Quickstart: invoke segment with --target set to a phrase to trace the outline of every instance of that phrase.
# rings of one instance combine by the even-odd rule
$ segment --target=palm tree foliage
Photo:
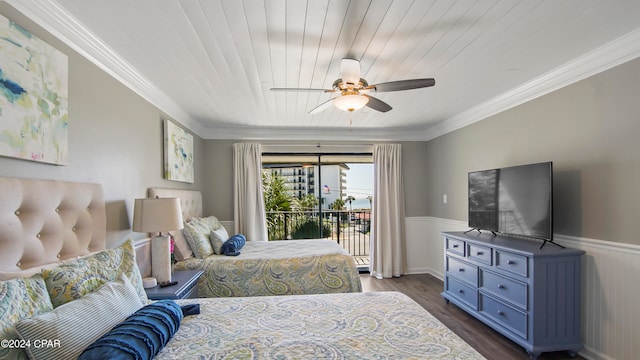
[[[319,202],[317,197],[312,194],[307,194],[302,197],[302,198],[298,199],[298,203],[301,209],[308,210],[316,209],[318,206]]]
[[[352,201],[356,200],[354,196],[349,195],[346,199],[346,202],[350,203],[349,204],[349,210],[352,210],[351,204],[352,206]]]
[[[293,197],[288,193],[284,178],[277,174],[273,174],[267,171],[263,171],[262,178],[262,182],[264,198],[265,209],[267,212],[274,211],[293,211],[297,206],[297,202],[295,197]]]
[[[330,203],[330,208],[334,210],[344,210],[345,205],[345,201],[342,199],[336,199],[331,205]]]
[[[312,238],[316,238],[320,237],[319,218],[315,212],[318,206],[319,202],[318,198],[312,194],[308,194],[299,199],[289,192],[284,177],[269,171],[263,171],[262,176],[262,181],[265,210],[267,214],[267,223],[269,240],[284,240],[290,232],[293,239]],[[331,225],[323,224],[322,232],[323,236],[328,236],[331,232]],[[340,210],[344,208],[344,200],[338,199],[331,205],[338,206]]]
[[[267,221],[268,234],[269,240],[280,239],[284,239],[285,236],[284,227],[285,218],[281,216],[277,212],[290,212],[297,208],[297,203],[295,198],[289,195],[284,178],[277,174],[273,174],[269,171],[263,171],[262,176],[262,181],[264,201]]]

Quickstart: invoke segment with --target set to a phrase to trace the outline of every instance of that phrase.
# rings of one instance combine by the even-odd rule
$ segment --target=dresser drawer
[[[480,269],[480,282],[479,289],[488,292],[517,306],[527,311],[527,284],[487,271]]]
[[[528,277],[528,258],[525,256],[516,254],[501,250],[495,249],[495,255],[496,267],[503,270],[516,274],[521,276]]]
[[[472,286],[477,288],[478,282],[478,270],[476,266],[457,259],[453,257],[447,257],[447,275],[458,279],[466,282]]]
[[[468,258],[488,265],[492,265],[492,248],[474,244],[468,244],[467,249],[467,256]]]
[[[527,314],[521,312],[488,296],[481,293],[479,295],[479,311],[483,314],[489,317],[505,328],[525,339],[528,337],[527,326]]]
[[[478,309],[478,293],[476,289],[465,284],[451,277],[447,277],[447,287],[445,290],[450,294],[466,304],[476,310]]]
[[[465,256],[465,241],[450,238],[446,238],[446,251],[452,253],[457,254],[463,256]]]

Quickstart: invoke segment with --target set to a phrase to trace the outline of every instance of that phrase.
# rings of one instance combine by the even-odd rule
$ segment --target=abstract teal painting
[[[0,155],[66,166],[68,162],[68,61],[67,56],[7,18],[0,15]]]
[[[165,169],[165,178],[171,180],[192,183],[194,182],[194,160],[193,137],[192,135],[169,120],[164,120],[164,131],[165,137],[164,141],[165,149],[164,157]]]

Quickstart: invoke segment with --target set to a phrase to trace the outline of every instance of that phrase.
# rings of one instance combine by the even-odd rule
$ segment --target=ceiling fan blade
[[[371,96],[367,95],[362,95],[368,98],[369,98],[369,102],[365,105],[368,107],[381,112],[386,112],[392,109],[392,107],[383,101]]]
[[[436,81],[432,78],[421,78],[423,79],[418,79],[402,80],[382,83],[369,86],[375,88],[377,92],[388,92],[406,90],[428,87],[434,86]]]
[[[270,88],[271,91],[278,91],[287,92],[291,91],[300,92],[335,92],[335,90],[331,89],[326,89],[306,88]]]
[[[341,77],[343,82],[348,84],[357,85],[360,80],[360,61],[353,59],[343,58],[341,64]]]
[[[332,98],[327,101],[323,103],[322,103],[310,111],[309,112],[310,115],[314,115],[322,111],[327,109],[327,108],[331,107],[332,103],[335,98]]]

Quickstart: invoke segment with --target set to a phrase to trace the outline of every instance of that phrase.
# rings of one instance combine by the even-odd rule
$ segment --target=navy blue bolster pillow
[[[232,236],[227,240],[223,244],[221,248],[221,254],[232,256],[236,256],[240,254],[240,249],[246,244],[246,239],[244,235],[240,234],[237,234]]]
[[[85,349],[78,359],[86,360],[101,359],[153,359],[167,343],[177,331],[183,318],[183,309],[175,302],[171,300],[161,300],[141,308]]]

